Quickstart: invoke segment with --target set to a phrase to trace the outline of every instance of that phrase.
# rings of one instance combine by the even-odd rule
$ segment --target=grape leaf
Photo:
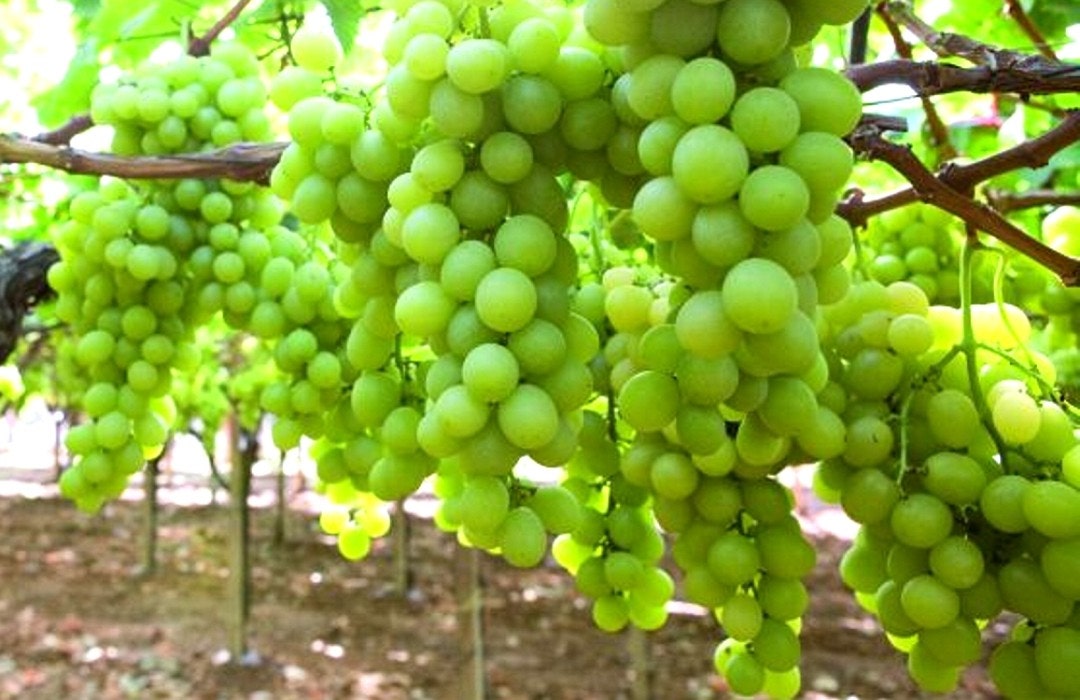
[[[31,102],[38,112],[39,121],[49,129],[61,124],[73,114],[89,110],[90,95],[97,80],[98,72],[101,66],[99,60],[99,45],[96,38],[91,37],[79,46],[69,65],[65,76],[55,87],[35,97]]]
[[[349,53],[354,45],[359,29],[359,22],[367,11],[364,3],[353,0],[319,0],[325,8],[330,19],[334,33],[342,47],[344,53]]]

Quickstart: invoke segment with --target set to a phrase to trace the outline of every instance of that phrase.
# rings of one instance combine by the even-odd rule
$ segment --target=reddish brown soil
[[[290,513],[286,545],[270,547],[271,512],[261,509],[254,514],[253,577],[255,594],[249,638],[262,663],[247,668],[223,662],[226,566],[225,509],[164,507],[161,518],[160,569],[154,577],[136,577],[142,536],[139,504],[118,502],[93,518],[79,513],[66,501],[7,498],[0,500],[0,698],[40,699],[185,698],[304,698],[453,699],[461,654],[456,629],[452,540],[421,519],[413,520],[412,558],[416,587],[408,601],[389,594],[392,560],[388,543],[379,544],[367,561],[345,563],[306,515]],[[568,578],[553,566],[523,573],[484,557],[486,666],[491,698],[540,699],[630,698],[631,679],[626,637],[607,635],[592,628],[585,601],[576,595]],[[845,544],[835,537],[819,535],[819,568],[810,581],[813,603],[804,628],[804,698],[920,698],[905,674],[902,662],[840,584],[834,566]],[[654,698],[668,700],[728,697],[722,681],[711,672],[711,654],[720,632],[708,616],[679,614],[660,632],[649,635]],[[957,698],[993,698],[982,671],[970,671]]]

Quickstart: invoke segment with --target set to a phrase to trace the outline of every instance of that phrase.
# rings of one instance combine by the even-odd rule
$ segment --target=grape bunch
[[[56,311],[75,335],[68,349],[75,359],[62,365],[85,372],[89,380],[82,404],[91,422],[77,428],[68,436],[68,447],[79,459],[60,481],[63,492],[90,511],[121,491],[129,475],[162,450],[178,415],[172,392],[173,369],[190,373],[199,362],[192,329],[213,325],[220,315],[229,327],[272,342],[295,333],[303,338],[275,348],[275,359],[283,371],[301,376],[281,383],[287,402],[271,388],[265,392],[282,419],[274,426],[276,440],[285,447],[296,445],[303,430],[315,436],[323,432],[323,413],[340,401],[343,341],[348,331],[335,304],[338,286],[331,269],[344,281],[350,268],[328,266],[327,248],[281,225],[282,207],[269,191],[249,183],[188,178],[172,181],[151,181],[136,185],[113,180],[72,199],[71,218],[57,242],[61,258],[48,277],[59,295]],[[135,74],[95,88],[91,116],[114,129],[113,145],[116,152],[154,154],[198,151],[271,136],[263,108],[266,98],[256,58],[238,44],[217,44],[207,58],[182,57],[167,64],[148,64]]]
[[[922,289],[930,302],[956,306],[959,302],[959,259],[962,232],[958,228],[959,221],[944,211],[926,204],[917,204],[884,212],[869,221],[865,235],[861,237],[860,246],[862,258],[861,263],[869,278],[886,285],[899,281],[909,281]]]
[[[1052,395],[1054,368],[1046,357],[1026,348],[1032,332],[1025,314],[1012,305],[974,304],[970,310],[972,332],[965,332],[962,311],[929,304],[923,291],[908,281],[885,286],[873,281],[858,284],[844,301],[826,311],[834,354],[830,382],[837,384],[833,409],[848,425],[845,450],[820,466],[816,485],[820,494],[839,503],[863,529],[841,561],[841,575],[863,605],[877,616],[893,644],[908,655],[908,670],[919,685],[930,692],[951,692],[962,670],[982,657],[981,629],[1005,610],[1023,617],[1011,640],[999,646],[990,657],[991,676],[1006,697],[1069,696],[1080,690],[1080,676],[1064,666],[1080,649],[1072,612],[1077,598],[1067,553],[1080,530],[1080,492],[1072,464],[1080,452],[1069,413]]]

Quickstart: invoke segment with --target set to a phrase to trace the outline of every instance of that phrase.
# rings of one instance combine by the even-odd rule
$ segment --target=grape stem
[[[919,97],[930,133],[932,144],[937,152],[939,162],[946,161],[957,156],[957,152],[950,140],[948,128],[938,112],[936,107],[928,95],[920,95]],[[904,37],[900,28],[880,4],[877,10],[891,37],[898,55],[903,59],[912,60],[913,56],[912,46]]]
[[[192,40],[188,47],[188,54],[196,57],[208,55],[211,43],[227,28],[236,20],[250,2],[250,0],[238,0],[235,5],[202,36]]]
[[[997,211],[963,193],[971,191],[975,184],[1000,173],[1021,167],[1037,167],[1045,164],[1053,154],[1080,138],[1080,111],[1072,111],[1057,127],[1037,138],[969,165],[946,164],[936,176],[917,158],[909,147],[888,141],[875,129],[857,129],[851,138],[854,149],[872,159],[886,162],[911,182],[910,191],[904,190],[887,195],[889,208],[917,200],[925,202],[959,217],[972,226],[989,234],[1057,274],[1066,286],[1080,286],[1080,261],[1057,251],[1032,237],[1002,217]],[[862,199],[861,193],[856,192],[841,203],[837,211],[855,226],[864,224],[868,216],[883,211],[880,201]]]
[[[985,399],[979,379],[977,359],[978,343],[975,335],[972,310],[972,264],[974,256],[981,246],[977,238],[974,228],[969,225],[960,260],[960,285],[962,330],[961,351],[964,355],[970,389],[975,407],[994,443],[1004,472],[1009,473],[1007,461],[1007,447],[993,423],[990,409]]]
[[[69,144],[72,138],[80,133],[85,132],[94,125],[89,114],[81,114],[72,117],[68,122],[53,130],[36,135],[32,140],[42,143],[57,146],[61,146]]]
[[[108,175],[131,179],[225,178],[240,181],[252,181],[267,185],[270,173],[288,143],[270,143],[264,144],[238,143],[225,148],[209,152],[163,156],[122,156],[86,151],[11,134],[0,134],[0,164],[34,163],[75,174]]]
[[[937,61],[918,61],[907,58],[900,58],[850,66],[843,72],[863,93],[883,85],[897,84],[909,86],[917,95],[928,96],[962,91],[975,93],[1062,94],[1080,91],[1080,65],[1048,61],[1041,57],[1016,54],[1012,60],[998,62],[991,66],[964,67]]]
[[[1002,213],[1031,208],[1047,206],[1055,207],[1065,205],[1080,205],[1080,191],[1061,192],[1047,189],[1034,189],[1019,193],[1011,192],[997,188],[988,188],[985,192],[986,200],[993,208]]]
[[[1005,13],[1015,21],[1020,28],[1033,42],[1040,54],[1049,59],[1057,61],[1057,56],[1043,35],[1035,25],[1018,0],[1005,0]]]

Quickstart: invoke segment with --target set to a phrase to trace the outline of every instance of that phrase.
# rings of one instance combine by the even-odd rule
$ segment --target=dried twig
[[[939,162],[953,158],[957,155],[957,151],[950,141],[948,128],[942,119],[930,97],[926,95],[920,95],[919,98],[926,117],[926,121],[929,131],[931,143],[937,151]],[[901,58],[909,60],[913,58],[912,48],[905,38],[896,22],[879,6],[878,11],[889,32],[897,52]]]
[[[1080,205],[1080,192],[1074,190],[1065,192],[1046,189],[1036,189],[1023,192],[1016,192],[995,188],[985,190],[984,195],[990,206],[1002,213],[1031,208],[1051,206]]]
[[[56,146],[15,135],[0,135],[0,163],[35,163],[76,174],[109,175],[132,179],[225,178],[240,181],[268,182],[270,173],[287,144],[283,143],[252,144],[243,143],[210,152],[161,156],[121,156],[84,151],[64,146]]]
[[[860,128],[851,138],[858,151],[873,159],[887,162],[910,182],[918,199],[949,212],[975,227],[989,234],[1057,274],[1065,285],[1080,286],[1080,261],[1059,252],[1034,239],[1002,217],[998,212],[955,189],[933,173],[918,159],[908,147],[887,141],[879,132]]]
[[[1080,65],[1050,62],[1040,56],[1026,56],[1015,54],[1013,60],[997,63],[993,66],[963,67],[941,62],[923,62],[904,59],[896,59],[848,67],[844,73],[864,92],[883,85],[900,84],[909,86],[917,95],[926,96],[956,92],[1036,94],[1059,94],[1080,92]]]
[[[1023,32],[1033,41],[1034,45],[1041,55],[1052,60],[1057,60],[1057,56],[1041,32],[1035,25],[1018,0],[1005,0],[1005,13],[1015,21]]]
[[[78,134],[86,131],[93,126],[93,122],[89,114],[80,114],[73,117],[61,126],[53,130],[39,134],[33,137],[33,140],[42,143],[60,146],[69,144],[72,138]]]
[[[204,56],[209,54],[211,44],[220,34],[234,22],[250,2],[250,0],[238,0],[235,5],[202,36],[192,40],[188,47],[188,53],[193,56]]]

